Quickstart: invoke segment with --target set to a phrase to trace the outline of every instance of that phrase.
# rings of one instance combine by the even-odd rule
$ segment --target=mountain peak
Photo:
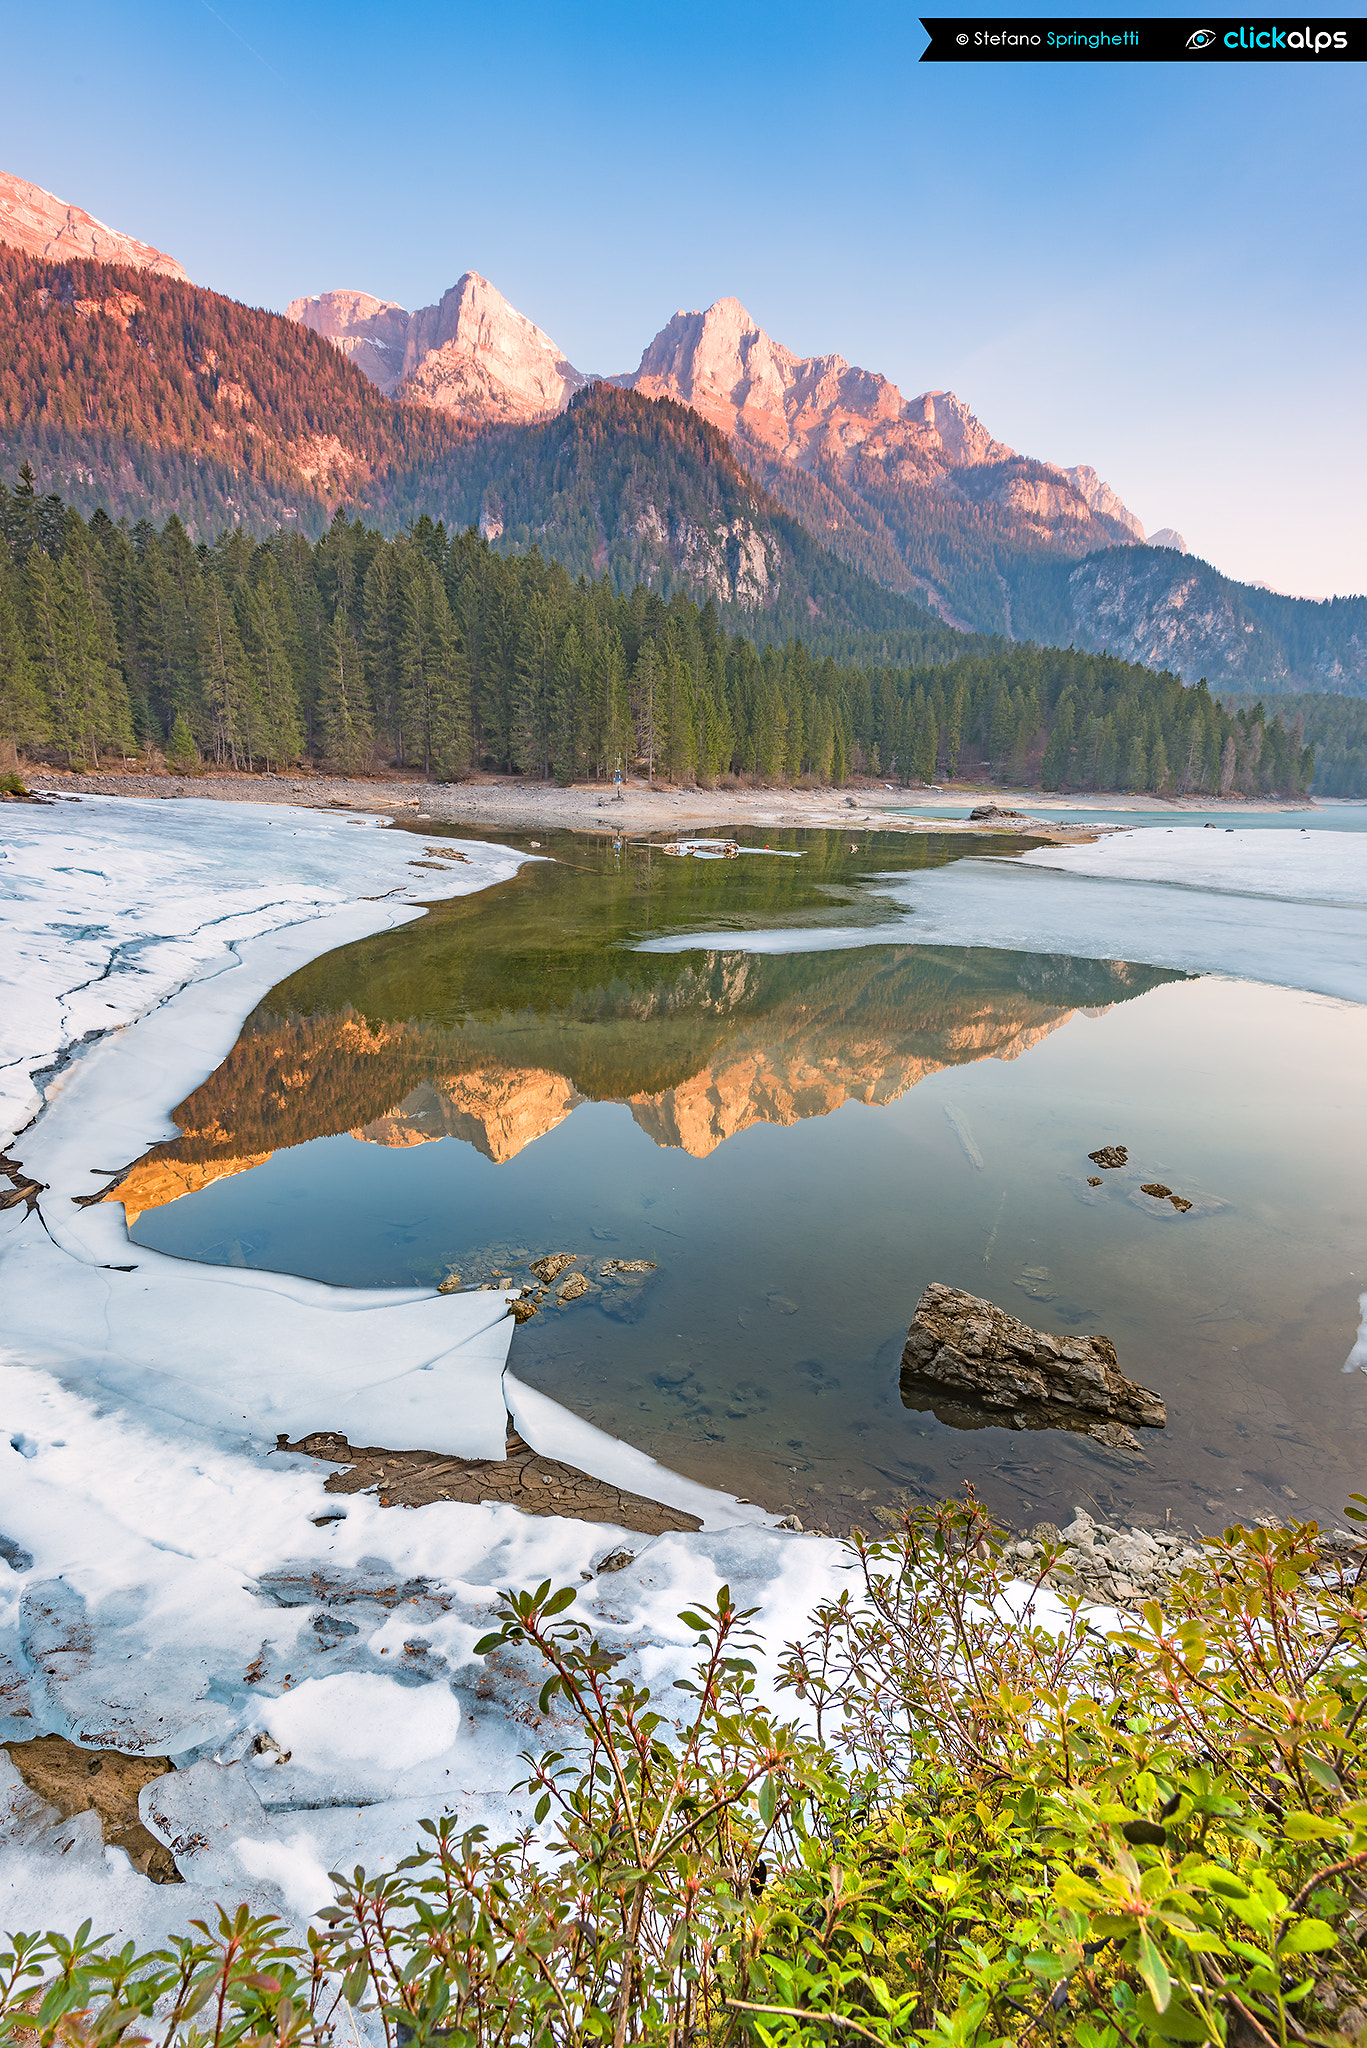
[[[552,338],[516,309],[481,274],[467,270],[435,306],[419,310],[408,324],[400,398],[488,423],[522,421],[559,412],[589,379],[568,362]]]
[[[37,186],[8,173],[0,172],[0,241],[17,248],[28,255],[52,261],[81,258],[146,270],[186,283],[190,282],[182,266],[168,254],[102,223],[92,215]]]
[[[386,394],[392,394],[403,372],[405,347],[410,316],[404,307],[357,290],[337,289],[292,301],[286,309],[286,317],[313,330],[329,340]]]
[[[338,289],[291,301],[286,315],[328,338],[388,395],[483,423],[526,421],[560,411],[589,379],[566,360],[554,341],[505,299],[491,282],[475,271],[466,271],[436,304],[410,314],[402,306],[358,291]]]

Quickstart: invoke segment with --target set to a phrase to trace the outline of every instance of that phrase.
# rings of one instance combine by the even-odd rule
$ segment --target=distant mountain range
[[[295,299],[285,317],[256,311],[191,285],[173,258],[14,178],[0,177],[0,240],[24,256],[0,255],[0,463],[31,459],[42,481],[84,509],[162,518],[173,509],[203,538],[230,521],[292,523],[315,535],[340,505],[388,531],[419,513],[478,526],[502,550],[536,545],[576,570],[708,592],[767,632],[805,624],[920,632],[935,619],[959,630],[1099,649],[1226,688],[1367,693],[1367,598],[1315,603],[1237,583],[1192,556],[1169,527],[1152,536],[1093,470],[1028,459],[997,440],[951,391],[906,398],[885,378],[834,355],[800,359],[765,333],[735,298],[672,316],[631,371],[599,379],[573,366],[553,340],[479,275],[467,271],[437,304],[414,312],[355,290]]]

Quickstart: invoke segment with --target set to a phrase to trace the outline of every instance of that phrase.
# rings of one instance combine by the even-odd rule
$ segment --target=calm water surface
[[[218,1072],[176,1114],[183,1137],[140,1162],[122,1188],[137,1241],[177,1255],[367,1286],[516,1275],[546,1251],[576,1252],[595,1289],[518,1327],[510,1358],[517,1375],[683,1471],[836,1530],[971,1482],[1013,1522],[1064,1517],[1075,1503],[1202,1528],[1255,1513],[1337,1513],[1366,1476],[1361,1376],[1342,1373],[1367,1277],[1367,1116],[1361,1007],[1261,986],[1119,963],[974,949],[873,945],[836,953],[639,955],[634,941],[678,931],[887,923],[888,905],[865,878],[964,855],[961,840],[772,830],[743,836],[802,858],[676,861],[646,846],[542,833],[542,859],[496,890],[435,908],[422,923],[332,953],[271,992]],[[1013,1432],[964,1413],[905,1405],[896,1367],[916,1298],[932,1278],[970,1289],[1043,1328],[1109,1333],[1127,1372],[1165,1395],[1170,1422],[1133,1462],[1065,1430]],[[1091,1189],[1087,1153],[1106,1141],[1128,1145],[1132,1166]],[[656,1262],[644,1280],[597,1281],[606,1257]],[[1139,1191],[1156,1179],[1193,1203],[1185,1215]]]

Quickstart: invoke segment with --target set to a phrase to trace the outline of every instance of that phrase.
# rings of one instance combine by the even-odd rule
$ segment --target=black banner
[[[1253,62],[1362,60],[1367,54],[1367,20],[1342,18],[1310,20],[1282,16],[1275,20],[1159,19],[980,18],[921,18],[930,40],[919,61],[967,62],[1074,61],[1118,61],[1208,63],[1226,61]]]

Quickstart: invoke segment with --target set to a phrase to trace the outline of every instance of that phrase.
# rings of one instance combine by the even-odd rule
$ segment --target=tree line
[[[260,540],[240,526],[196,546],[175,516],[160,527],[80,514],[37,489],[26,467],[12,492],[0,484],[0,738],[75,766],[157,749],[180,771],[200,765],[277,771],[311,759],[352,775],[389,765],[450,781],[481,767],[568,782],[635,771],[708,785],[729,774],[782,783],[838,784],[863,773],[910,785],[968,772],[1055,789],[1292,794],[1307,788],[1315,763],[1296,725],[1267,719],[1261,705],[1232,714],[1201,686],[1099,654],[1003,643],[917,666],[818,656],[797,637],[779,647],[726,631],[714,604],[572,575],[537,552],[501,557],[471,530],[453,533],[423,515],[390,540],[339,512],[320,541],[281,529]]]
[[[1337,693],[1309,692],[1301,694],[1263,697],[1264,714],[1279,716],[1290,726],[1298,720],[1305,739],[1314,749],[1315,766],[1311,793],[1328,797],[1367,797],[1367,699]],[[1248,709],[1248,695],[1225,691],[1221,697],[1229,710]]]

